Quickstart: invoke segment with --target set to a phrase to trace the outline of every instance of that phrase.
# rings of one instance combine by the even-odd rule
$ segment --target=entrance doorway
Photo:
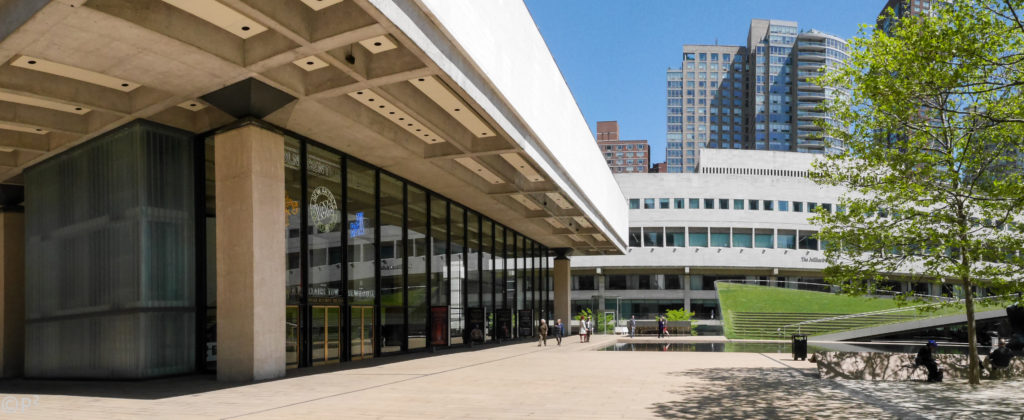
[[[374,354],[374,306],[352,306],[351,311],[351,360],[360,360],[372,358]]]
[[[340,307],[334,306],[312,306],[311,337],[311,357],[313,365],[321,365],[341,362],[341,325]]]

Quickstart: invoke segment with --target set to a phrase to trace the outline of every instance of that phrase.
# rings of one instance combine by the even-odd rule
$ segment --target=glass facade
[[[550,277],[546,248],[488,218],[446,198],[365,163],[296,136],[285,136],[285,145],[286,289],[286,363],[289,368],[327,364],[467,343],[478,324],[480,342],[497,339],[498,310],[553,308],[553,302],[537,303],[543,296],[529,294],[539,289],[529,282]],[[208,137],[204,142],[206,222],[205,227],[205,286],[204,330],[207,369],[215,369],[216,353],[215,184],[213,162],[214,141]],[[522,333],[511,325],[511,319],[503,319],[502,338],[514,338]]]
[[[436,346],[442,347],[461,344],[469,340],[489,341],[496,338],[496,309],[534,309],[535,317],[550,312],[550,272],[547,262],[547,249],[480,214],[372,166],[300,139],[286,138],[286,187],[289,248],[287,361],[293,367],[362,359]],[[513,327],[505,337],[513,338],[516,331]],[[527,280],[516,288],[518,278]]]

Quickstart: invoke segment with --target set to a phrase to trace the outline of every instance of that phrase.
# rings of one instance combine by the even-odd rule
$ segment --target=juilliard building
[[[536,26],[522,3],[376,0],[79,0],[59,1],[15,0],[0,7],[0,206],[0,375],[40,378],[143,378],[211,370],[222,380],[257,380],[284,376],[288,369],[502,341],[532,336],[540,319],[570,318],[570,255],[615,255],[627,249],[627,205]]]

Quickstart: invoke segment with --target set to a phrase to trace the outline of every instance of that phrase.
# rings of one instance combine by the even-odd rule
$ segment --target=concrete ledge
[[[895,353],[838,352],[819,352],[814,354],[821,379],[833,379],[837,378],[848,379],[891,381],[927,380],[927,369],[923,367],[913,367],[916,354]],[[967,379],[968,355],[939,354],[934,356],[939,367],[944,373],[944,379]],[[1002,378],[1024,378],[1024,361],[1014,357],[1007,371],[1003,372]],[[983,371],[982,377],[990,379],[987,371]],[[986,358],[982,356],[983,363]]]

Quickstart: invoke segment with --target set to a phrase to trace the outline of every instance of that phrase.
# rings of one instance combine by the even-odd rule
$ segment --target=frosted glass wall
[[[25,171],[27,352],[25,373],[27,377],[142,378],[194,371],[195,365],[195,276],[193,146],[192,134],[141,121],[136,121],[59,155]]]

